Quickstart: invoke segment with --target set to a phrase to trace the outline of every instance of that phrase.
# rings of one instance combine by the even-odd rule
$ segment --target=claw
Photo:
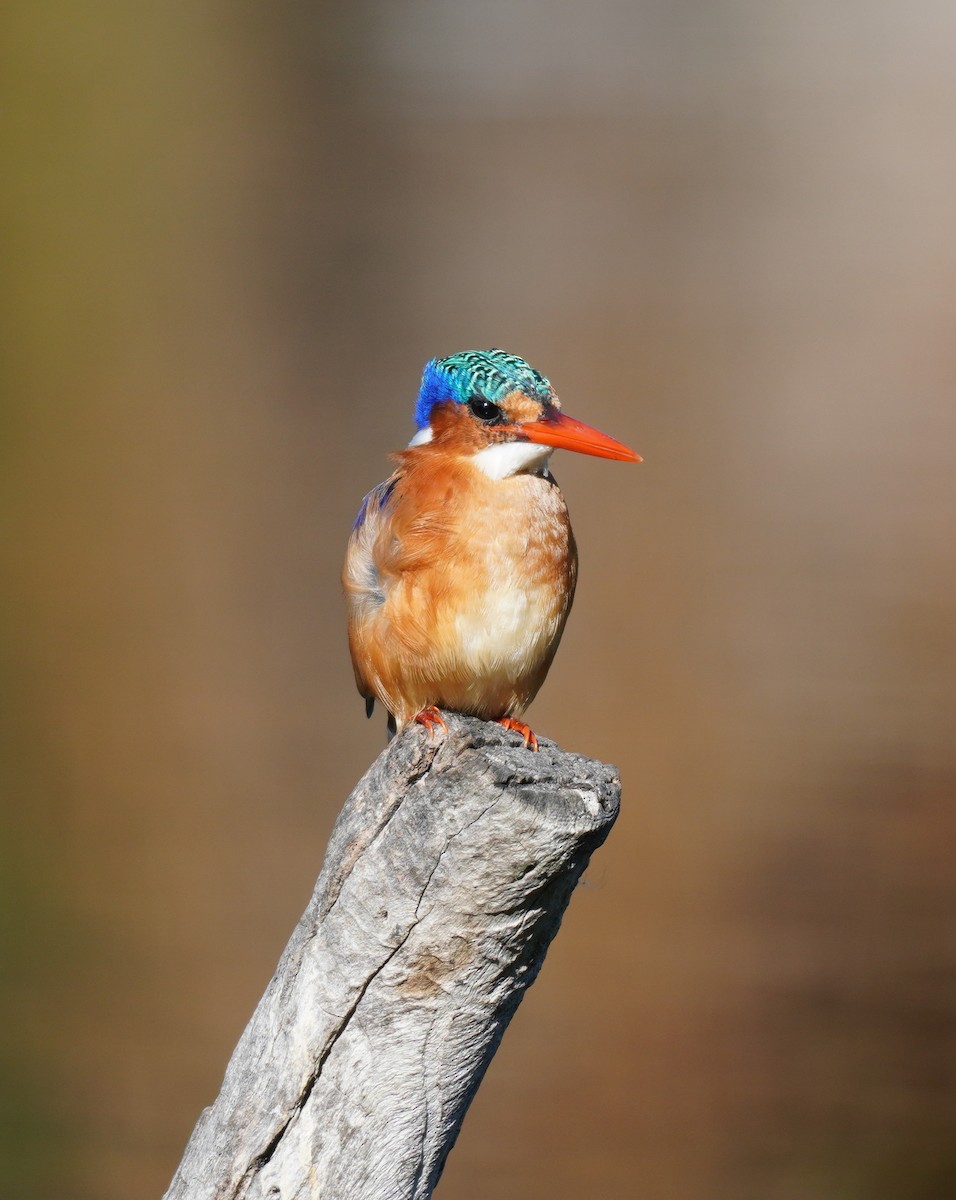
[[[435,705],[430,705],[418,713],[414,718],[414,722],[423,725],[431,735],[436,727],[440,727],[443,731],[447,733],[447,725],[443,718],[439,709]]]
[[[510,717],[505,717],[500,719],[498,723],[507,729],[518,733],[523,737],[526,748],[535,753],[538,749],[538,741],[532,729],[525,723]]]

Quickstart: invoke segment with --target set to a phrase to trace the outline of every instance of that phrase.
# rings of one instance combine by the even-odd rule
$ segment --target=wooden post
[[[448,734],[409,727],[381,754],[350,796],[336,823],[314,893],[228,1066],[220,1096],[200,1117],[165,1200],[421,1200],[431,1196],[469,1104],[526,989],[534,980],[573,891],[593,851],[604,841],[617,815],[620,787],[616,769],[542,742],[536,755],[497,725],[447,713]]]

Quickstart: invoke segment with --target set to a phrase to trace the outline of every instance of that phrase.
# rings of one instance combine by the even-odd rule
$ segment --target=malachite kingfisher
[[[640,463],[640,457],[620,442],[564,414],[550,381],[519,357],[497,349],[461,352],[426,363],[415,411],[417,430],[407,448],[393,455],[397,470],[363,499],[349,542],[343,575],[348,611],[348,638],[356,682],[370,716],[376,699],[387,709],[391,733],[414,720],[430,729],[444,725],[441,708],[492,720],[520,733],[529,749],[537,749],[537,739],[520,717],[538,692],[558,647],[575,592],[577,553],[565,501],[547,466],[555,447],[610,459]]]

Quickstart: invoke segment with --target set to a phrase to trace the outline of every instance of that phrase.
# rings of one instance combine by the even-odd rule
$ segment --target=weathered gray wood
[[[589,855],[604,841],[618,812],[619,782],[615,768],[566,752],[544,739],[536,755],[496,724],[448,715],[448,735],[410,726],[384,751],[350,796],[335,826],[316,889],[228,1066],[220,1096],[201,1116],[165,1200],[420,1200],[431,1195],[468,1106],[515,1010],[536,975]]]

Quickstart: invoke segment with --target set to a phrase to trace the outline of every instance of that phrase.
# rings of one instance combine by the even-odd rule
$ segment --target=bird
[[[577,574],[577,552],[565,500],[548,467],[555,448],[626,462],[643,461],[630,447],[565,414],[550,381],[521,357],[493,348],[458,352],[426,363],[415,408],[416,431],[407,448],[393,454],[394,473],[364,496],[349,539],[342,579],[347,605],[349,646],[357,687],[371,717],[376,700],[387,710],[389,737],[410,723],[447,730],[442,709],[495,721],[521,735],[528,750],[539,748],[534,731],[520,719],[543,683],[561,638],[574,596]]]

